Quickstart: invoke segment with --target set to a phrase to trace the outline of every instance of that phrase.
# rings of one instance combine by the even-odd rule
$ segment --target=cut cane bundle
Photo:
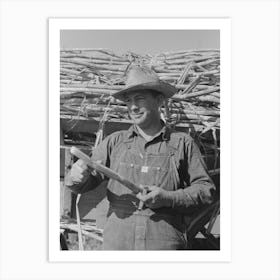
[[[220,54],[218,50],[187,50],[161,53],[153,56],[149,55],[140,55],[130,52],[120,56],[116,55],[112,51],[104,49],[62,49],[60,55],[60,78],[61,116],[91,118],[97,120],[103,116],[106,111],[107,121],[125,121],[129,122],[129,116],[126,108],[122,102],[112,97],[112,93],[124,88],[125,84],[125,76],[128,69],[131,64],[149,65],[158,75],[160,79],[173,85],[178,89],[178,93],[173,96],[169,102],[167,108],[163,109],[167,121],[173,124],[178,125],[197,124],[201,131],[208,127],[219,129],[220,83]],[[168,108],[169,112],[165,112]]]

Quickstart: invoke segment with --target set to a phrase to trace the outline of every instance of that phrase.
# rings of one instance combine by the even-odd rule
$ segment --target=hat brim
[[[167,83],[163,82],[159,81],[161,82],[153,82],[145,83],[129,87],[117,92],[113,93],[112,95],[113,97],[118,99],[123,100],[127,94],[137,91],[144,90],[153,90],[158,92],[164,95],[165,98],[169,98],[173,96],[177,91],[177,89],[173,86]]]

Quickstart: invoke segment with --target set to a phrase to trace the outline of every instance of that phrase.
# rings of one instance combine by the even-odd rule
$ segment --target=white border
[[[141,262],[183,262],[203,262],[207,261],[216,262],[227,262],[231,260],[231,201],[230,197],[231,189],[231,81],[231,37],[230,32],[231,26],[230,19],[226,18],[201,19],[171,18],[167,19],[159,18],[118,18],[110,19],[106,18],[92,19],[56,19],[49,19],[49,260],[53,262]],[[59,67],[60,29],[101,29],[166,29],[192,29],[197,30],[202,29],[207,30],[216,29],[220,30],[221,62],[221,89],[223,93],[221,105],[221,171],[221,186],[223,186],[221,193],[221,251],[131,251],[127,252],[123,251],[61,251],[59,241],[59,219],[58,215],[60,207],[59,182],[59,108]]]

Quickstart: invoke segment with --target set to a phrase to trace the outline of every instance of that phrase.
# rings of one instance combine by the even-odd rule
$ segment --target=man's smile
[[[135,118],[139,118],[143,116],[144,113],[143,112],[141,113],[133,113],[129,114],[131,115],[131,117]]]

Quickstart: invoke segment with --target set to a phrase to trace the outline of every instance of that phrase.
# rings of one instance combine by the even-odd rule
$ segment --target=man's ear
[[[162,94],[159,94],[155,97],[157,97],[157,102],[159,107],[163,106],[165,98],[164,97]]]

